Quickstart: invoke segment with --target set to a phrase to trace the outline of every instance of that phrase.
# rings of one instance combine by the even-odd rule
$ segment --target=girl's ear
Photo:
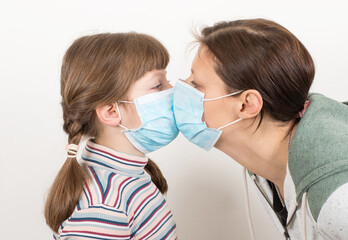
[[[96,108],[96,113],[98,118],[101,123],[106,125],[115,127],[115,126],[119,125],[119,124],[121,120],[121,116],[119,112],[119,108],[117,108],[116,104],[110,104],[108,105],[104,105]]]
[[[256,90],[252,89],[244,91],[241,95],[239,108],[239,112],[238,114],[240,118],[244,119],[248,119],[256,117],[261,111],[262,109],[263,104],[263,100],[261,94]]]

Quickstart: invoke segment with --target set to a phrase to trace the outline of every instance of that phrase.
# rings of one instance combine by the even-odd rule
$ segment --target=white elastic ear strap
[[[119,109],[118,103],[116,102],[117,111],[118,111],[120,118],[120,123],[122,119],[120,110]],[[126,130],[128,130],[128,128],[127,128],[121,124],[118,125]],[[120,102],[131,103],[133,102],[124,101],[118,101]]]
[[[119,109],[118,103],[116,102],[117,111],[118,111],[120,118],[120,122],[122,120],[121,115],[121,113]]]
[[[218,128],[218,130],[220,130],[226,127],[238,122],[242,120],[242,118],[238,119],[221,127]]]
[[[240,93],[244,91],[237,91],[239,92],[232,93],[222,96],[214,98],[206,99],[203,100],[205,101],[211,101],[224,98],[227,97],[239,94]]]
[[[69,158],[76,158],[78,150],[79,150],[79,145],[74,144],[70,144],[66,146],[67,156]]]

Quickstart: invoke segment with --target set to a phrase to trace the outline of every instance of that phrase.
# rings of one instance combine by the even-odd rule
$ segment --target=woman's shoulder
[[[348,235],[348,218],[347,220],[348,212],[348,183],[345,183],[338,188],[331,194],[322,207],[317,220],[318,228],[327,235],[334,239],[346,239]]]
[[[305,113],[299,122],[290,145],[289,159],[288,164],[290,173],[296,189],[296,197],[299,202],[304,192],[308,192],[309,205],[316,221],[322,205],[334,191],[344,184],[348,182],[348,149],[346,145],[348,141],[348,106],[321,94],[313,94],[309,96],[310,103]]]

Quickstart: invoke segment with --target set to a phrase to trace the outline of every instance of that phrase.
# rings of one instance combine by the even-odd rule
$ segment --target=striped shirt
[[[131,239],[142,240],[147,239],[172,240],[177,239],[176,234],[176,226],[172,212],[168,207],[165,199],[158,189],[151,180],[151,178],[144,168],[148,161],[148,157],[140,157],[119,152],[97,144],[89,140],[82,154],[81,164],[86,167],[90,176],[90,181],[85,187],[78,203],[73,213],[60,227],[58,233],[54,235],[55,239]]]

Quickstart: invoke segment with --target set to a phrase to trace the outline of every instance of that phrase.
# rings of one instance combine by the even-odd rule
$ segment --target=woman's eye
[[[162,85],[160,82],[159,84],[152,88],[153,89],[159,89]]]
[[[193,80],[192,79],[191,83],[195,89],[196,88],[198,87],[198,84]]]

